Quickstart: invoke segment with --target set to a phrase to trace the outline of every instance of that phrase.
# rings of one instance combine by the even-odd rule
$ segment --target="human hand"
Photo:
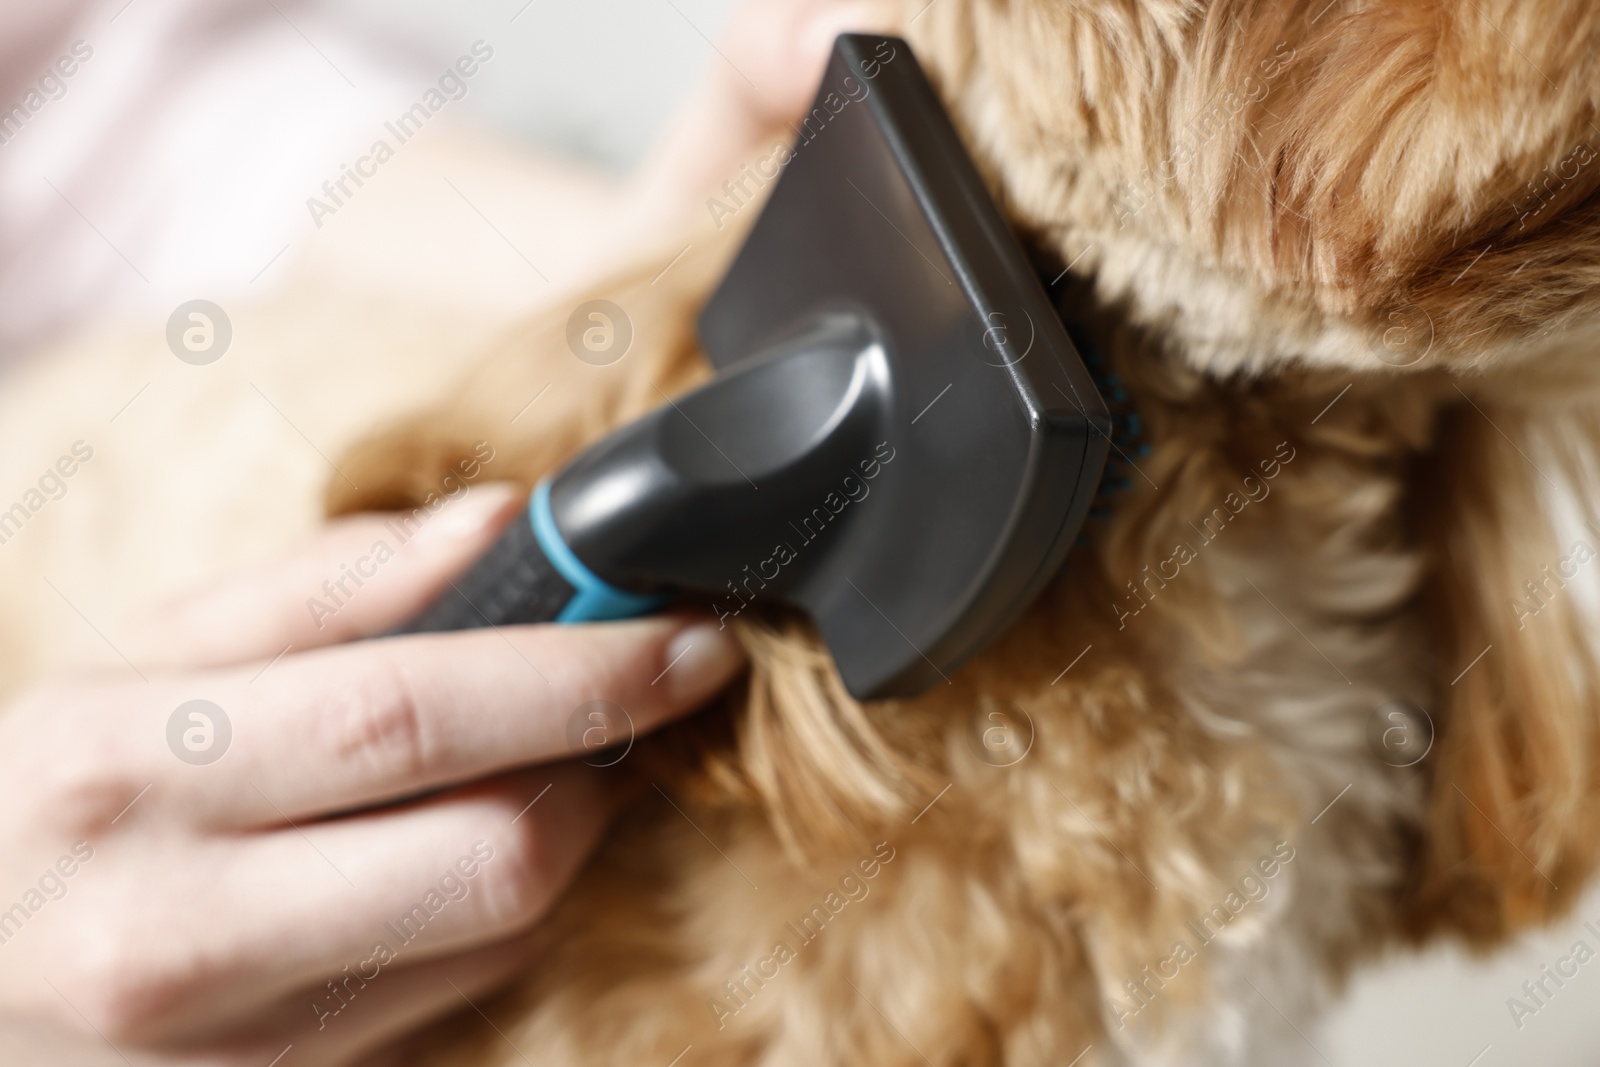
[[[793,127],[813,100],[837,35],[844,32],[893,32],[896,7],[884,0],[747,0],[735,12],[700,82],[674,115],[648,159],[640,166],[630,201],[629,222],[618,230],[632,234],[652,221],[682,219],[704,211],[705,197],[716,194],[722,182],[740,177],[740,164],[780,143],[789,144],[795,136]]]
[[[337,643],[386,631],[416,611],[489,545],[519,502],[504,488],[483,485],[443,510],[362,581],[330,616],[305,607],[378,543],[399,541],[383,515],[342,520],[288,558],[198,594],[151,621],[131,659],[145,679],[108,667],[46,682],[17,699],[0,722],[0,1062],[53,1064],[340,1065],[368,1057],[433,1018],[464,1007],[517,972],[528,960],[527,932],[585,858],[612,807],[599,771],[568,758],[573,711],[591,699],[616,702],[642,733],[703,703],[741,668],[738,647],[711,624],[677,616],[601,626],[536,626]]]

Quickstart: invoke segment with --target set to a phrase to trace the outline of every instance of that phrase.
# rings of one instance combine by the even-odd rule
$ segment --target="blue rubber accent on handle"
[[[539,484],[530,499],[529,512],[532,529],[548,560],[576,592],[554,621],[560,623],[577,623],[627,619],[651,613],[666,603],[666,597],[634,594],[615,588],[591,572],[564,542],[555,523],[549,500],[549,483],[547,479]]]

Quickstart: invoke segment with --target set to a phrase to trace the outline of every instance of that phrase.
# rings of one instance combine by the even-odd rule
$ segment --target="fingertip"
[[[138,614],[125,639],[139,661],[162,666],[200,666],[239,663],[277,655],[287,646],[302,650],[382,633],[419,612],[489,547],[509,519],[523,506],[524,490],[513,483],[485,482],[407,512],[365,513],[338,518],[278,558],[214,580]]]
[[[585,655],[574,655],[566,662],[578,671],[578,678],[557,678],[558,688],[570,686],[575,696],[608,701],[626,712],[627,726],[614,736],[607,735],[602,743],[609,746],[636,729],[646,733],[701,708],[745,669],[746,653],[733,630],[697,613],[671,613],[632,620],[558,628],[548,636],[559,638],[575,651],[583,648]]]
[[[800,62],[818,70],[830,55],[836,39],[840,34],[881,32],[888,27],[887,13],[882,3],[871,0],[847,0],[841,2],[812,5],[803,10],[791,39]]]
[[[507,482],[488,482],[466,489],[459,499],[446,502],[436,516],[421,524],[411,542],[421,549],[436,550],[454,557],[464,550],[479,546],[488,534],[496,532],[512,514],[519,510],[526,495],[520,486]]]
[[[746,654],[732,631],[724,624],[707,619],[694,619],[685,625],[666,642],[663,651],[663,668],[652,685],[664,685],[669,702],[680,708],[691,708],[707,700],[727,685],[746,665]]]
[[[891,25],[890,11],[881,0],[835,0],[819,3],[808,0],[781,0],[771,3],[750,3],[738,11],[727,32],[727,49],[750,73],[713,67],[716,77],[724,79],[739,97],[745,98],[765,123],[786,124],[803,111],[815,92],[837,38],[841,33],[883,31]]]

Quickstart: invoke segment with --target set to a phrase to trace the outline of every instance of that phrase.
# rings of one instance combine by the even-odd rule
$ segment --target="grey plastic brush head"
[[[646,613],[676,595],[728,619],[765,603],[795,605],[813,617],[850,692],[861,700],[914,695],[946,678],[1018,616],[1060,565],[1096,495],[1111,439],[1108,411],[1015,238],[1005,224],[907,44],[891,37],[840,36],[817,100],[744,247],[700,317],[701,340],[719,372],[715,380],[600,440],[534,493],[529,509],[474,568],[406,629],[420,631],[545,621],[593,621]]]
[[[909,46],[895,37],[840,36],[816,101],[746,243],[698,321],[705,349],[720,373],[717,382],[652,416],[613,448],[583,458],[554,484],[551,500],[562,533],[597,573],[624,586],[704,590],[722,618],[777,600],[800,606],[815,620],[851,693],[862,699],[912,695],[944,679],[1019,614],[1058,567],[1092,503],[1107,454],[1110,417],[1029,262],[995,206]],[[627,480],[636,503],[596,523],[595,487]]]

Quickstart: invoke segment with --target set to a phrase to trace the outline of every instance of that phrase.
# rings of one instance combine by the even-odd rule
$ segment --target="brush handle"
[[[467,573],[454,581],[425,612],[397,631],[403,633],[450,631],[490,626],[502,626],[552,621],[557,618],[576,592],[550,562],[540,545],[526,510],[517,517],[484,556]]]
[[[662,605],[662,597],[642,596],[616,589],[595,576],[566,546],[550,513],[547,481],[536,490],[527,509],[520,513],[485,555],[415,619],[399,628],[396,633],[436,632],[550,622],[572,623],[622,619],[649,613]]]

